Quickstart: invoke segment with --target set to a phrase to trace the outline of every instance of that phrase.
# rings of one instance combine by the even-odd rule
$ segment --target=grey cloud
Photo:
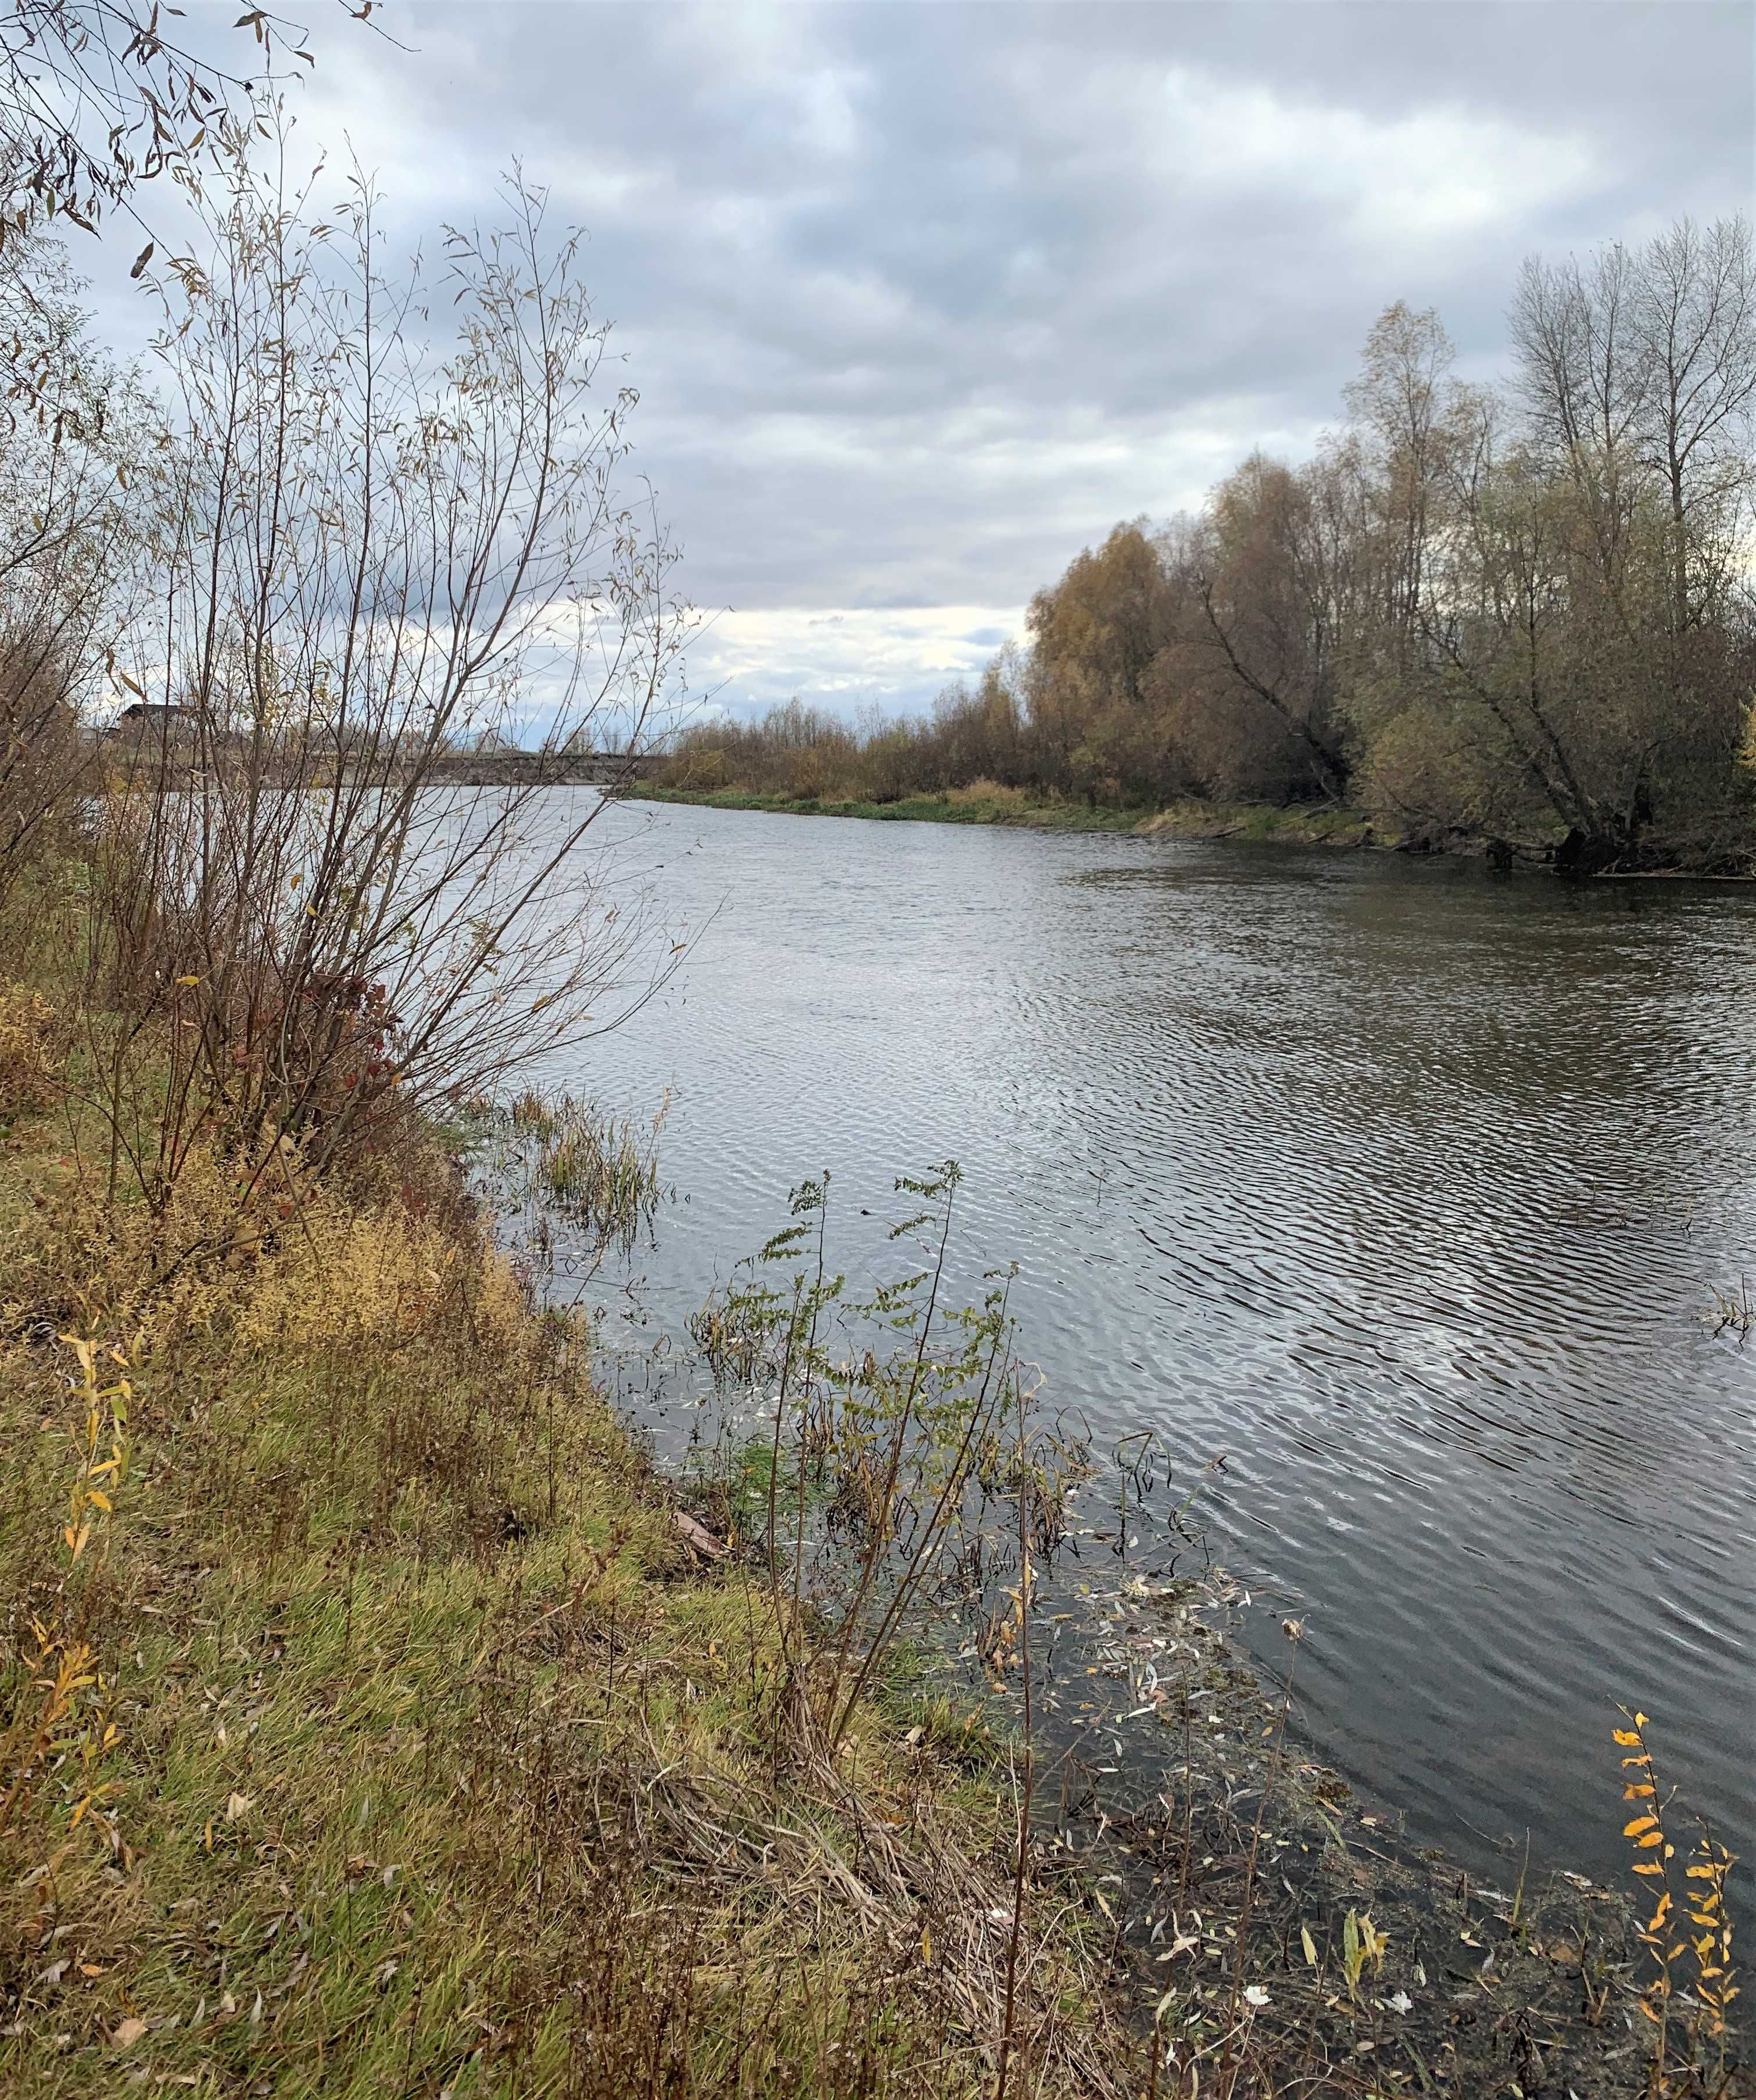
[[[1491,370],[1502,353],[1503,303],[1521,255],[1638,236],[1683,210],[1703,217],[1748,203],[1753,157],[1752,7],[1677,0],[1526,3],[1105,5],[837,7],[414,5],[390,17],[412,55],[325,24],[303,121],[320,135],[344,124],[410,227],[488,209],[494,172],[516,156],[590,232],[585,265],[642,395],[635,453],[686,549],[686,583],[699,602],[750,609],[972,607],[973,641],[1118,518],[1184,505],[1259,439],[1297,452],[1332,413],[1366,327],[1392,298],[1439,305],[1471,372]]]

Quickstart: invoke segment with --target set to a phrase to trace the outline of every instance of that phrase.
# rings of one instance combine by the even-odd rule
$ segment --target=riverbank
[[[879,822],[916,822],[1283,845],[1308,849],[1397,851],[1491,862],[1505,868],[1553,869],[1553,849],[1528,845],[1515,849],[1477,837],[1456,834],[1449,845],[1411,844],[1401,834],[1346,805],[1295,805],[1183,799],[1155,810],[1109,807],[1068,801],[1030,799],[1017,790],[962,789],[883,802],[829,796],[796,797],[747,793],[730,789],[681,789],[642,783],[615,791],[621,799],[803,816],[823,816]],[[1716,866],[1580,870],[1576,879],[1630,883],[1666,882],[1746,885],[1756,881],[1756,872]]]
[[[0,1420],[10,1477],[0,1523],[6,1626],[0,1815],[0,2091],[40,2096],[112,2093],[119,2081],[202,2093],[862,2093],[879,2090],[990,2094],[1007,2049],[1028,2056],[1035,2091],[1120,2094],[1141,2058],[1083,1914],[1028,1876],[1016,1939],[1006,1758],[887,1682],[855,1709],[832,1754],[818,1757],[787,1723],[782,1647],[770,1593],[686,1513],[601,1397],[585,1323],[544,1310],[474,1215],[453,1161],[433,1141],[237,1233],[237,1186],[218,1155],[192,1160],[163,1214],[101,1198],[103,1145],[78,1098],[78,1049],[55,999],[15,987],[0,1004],[7,1132],[0,1156]]]
[[[1384,1824],[1286,1740],[1278,1705],[1225,1643],[1225,1583],[1096,1582],[1091,1673],[1118,1696],[1088,1712],[1158,1745],[1155,1785],[1136,1795],[1057,1746],[1044,1704],[1032,1840],[1017,1877],[1017,1801],[1026,1749],[1017,1658],[1000,1668],[986,1716],[914,1669],[884,1672],[826,1758],[791,1732],[773,1595],[720,1508],[660,1476],[602,1396],[589,1326],[556,1313],[487,1235],[438,1136],[239,1225],[238,1189],[218,1153],[196,1155],[161,1215],[104,1193],[106,1152],[55,956],[0,1000],[0,1418],[11,1488],[0,1513],[7,1770],[0,1793],[0,2090],[108,2093],[122,2080],[201,2093],[983,2093],[1092,2094],[1144,2092],[1156,2014],[1162,2093],[1498,2093],[1531,2058],[1599,2100],[1644,2088],[1618,1904],[1567,1883],[1497,1897],[1396,1847]],[[1105,1655],[1157,1657],[1150,1696]]]
[[[1348,849],[1396,845],[1358,813],[1336,805],[1318,809],[1255,804],[1210,803],[1189,799],[1151,812],[1059,800],[1032,800],[1017,790],[962,789],[880,803],[858,799],[747,794],[731,789],[692,790],[641,783],[623,792],[624,799],[805,816],[827,816],[881,822],[924,822],[1074,832],[1173,836],[1193,839],[1240,838]]]

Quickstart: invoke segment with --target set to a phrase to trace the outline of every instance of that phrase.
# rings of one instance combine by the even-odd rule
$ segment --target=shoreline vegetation
[[[882,822],[926,822],[1046,830],[1209,839],[1233,838],[1341,849],[1396,848],[1398,840],[1380,836],[1369,819],[1357,811],[1338,806],[1282,808],[1269,804],[1227,803],[1187,799],[1159,810],[1115,809],[1076,801],[1032,799],[1022,791],[982,783],[880,802],[827,795],[802,797],[639,783],[616,790],[621,799],[778,814],[830,816]]]

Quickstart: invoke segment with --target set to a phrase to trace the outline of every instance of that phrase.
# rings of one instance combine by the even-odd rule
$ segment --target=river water
[[[647,1110],[670,1088],[660,1166],[670,1185],[625,1346],[648,1352],[781,1221],[792,1184],[832,1171],[839,1256],[858,1281],[880,1265],[893,1177],[955,1157],[966,1174],[956,1240],[962,1277],[1015,1260],[1014,1312],[1052,1403],[1084,1412],[1100,1449],[1152,1428],[1175,1454],[1174,1498],[1200,1488],[1193,1514],[1252,1599],[1244,1638],[1283,1665],[1282,1617],[1305,1621],[1296,1687],[1305,1732],[1363,1793],[1405,1813],[1411,1835],[1503,1875],[1508,1842],[1538,1860],[1623,1878],[1615,1703],[1644,1708],[1671,1776],[1747,1861],[1756,1853],[1751,1632],[1756,1597],[1756,1343],[1712,1332],[1710,1292],[1756,1269],[1756,894],[1736,888],[1498,878],[1473,865],[1213,843],[824,820],[624,803],[604,814],[624,848],[615,880],[651,887],[661,918],[693,942],[668,985],[623,1027],[583,1043],[546,1076],[611,1106]]]

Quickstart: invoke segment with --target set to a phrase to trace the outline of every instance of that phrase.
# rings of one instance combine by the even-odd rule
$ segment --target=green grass
[[[1304,846],[1358,847],[1395,845],[1396,836],[1377,829],[1363,814],[1343,805],[1289,806],[1255,803],[1209,802],[1187,797],[1146,816],[1136,827],[1144,834],[1199,839],[1234,839]]]
[[[801,798],[742,793],[735,790],[695,791],[643,786],[630,799],[682,803],[715,808],[801,815],[853,818],[879,822],[927,822],[1082,831],[1128,831],[1138,826],[1141,813],[1066,802],[1030,802],[1009,796],[913,796],[891,802],[827,797]]]
[[[1394,842],[1375,836],[1369,822],[1357,811],[1339,808],[1313,809],[1185,800],[1158,810],[1089,805],[1075,801],[1033,801],[1009,793],[986,796],[960,791],[950,795],[912,796],[887,803],[826,796],[801,798],[745,793],[733,789],[690,790],[642,785],[629,799],[786,814],[852,818],[879,822],[926,822],[1078,832],[1160,835],[1198,839],[1233,837],[1304,845],[1361,845]]]

